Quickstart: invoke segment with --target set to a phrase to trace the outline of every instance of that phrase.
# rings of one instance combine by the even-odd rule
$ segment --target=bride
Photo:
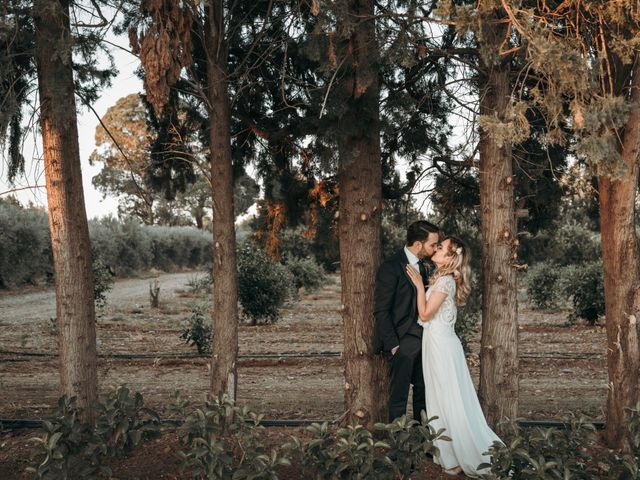
[[[450,476],[463,472],[469,476],[478,476],[488,472],[477,469],[480,464],[489,462],[489,456],[483,455],[495,441],[502,442],[488,426],[480,406],[468,368],[462,346],[454,330],[457,314],[456,305],[462,304],[470,292],[470,256],[467,246],[458,238],[449,236],[442,241],[432,259],[437,267],[426,293],[420,273],[407,264],[407,273],[417,288],[417,302],[420,324],[423,328],[422,361],[425,383],[427,412],[430,417],[437,416],[432,424],[435,429],[446,428],[445,434],[453,441],[435,441],[440,453],[436,460]]]

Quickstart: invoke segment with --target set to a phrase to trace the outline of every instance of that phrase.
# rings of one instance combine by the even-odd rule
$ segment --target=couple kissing
[[[470,252],[466,244],[456,236],[443,236],[435,225],[427,221],[417,221],[408,226],[405,246],[382,263],[377,272],[375,284],[375,307],[374,352],[383,354],[388,360],[390,368],[389,397],[389,421],[406,414],[410,386],[413,386],[413,417],[420,422],[420,413],[425,409],[429,417],[439,417],[430,424],[437,430],[443,428],[452,441],[436,440],[439,453],[434,459],[448,475],[464,474],[473,477],[488,473],[478,468],[480,464],[489,462],[489,456],[485,454],[494,442],[502,442],[486,423],[469,371],[461,343],[454,330],[458,306],[463,304],[471,290]],[[430,259],[432,265],[428,269],[424,262]]]

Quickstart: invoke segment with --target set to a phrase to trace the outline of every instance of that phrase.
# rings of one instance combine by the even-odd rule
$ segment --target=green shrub
[[[569,223],[561,225],[552,232],[552,244],[547,251],[549,255],[549,259],[562,266],[579,264],[585,262],[591,262],[601,257],[600,237],[597,232],[592,231],[580,224]]]
[[[92,245],[104,262],[118,275],[127,275],[153,268],[165,271],[172,271],[178,268],[194,268],[211,262],[211,248],[212,238],[209,233],[192,227],[171,227],[142,225],[133,220],[121,221],[112,217],[107,217],[97,220],[93,220],[89,222]]]
[[[313,424],[306,429],[310,439],[301,440],[294,438],[285,447],[299,462],[302,467],[306,477],[321,480],[328,479],[388,479],[393,477],[393,463],[386,453],[390,446],[382,441],[376,440],[371,432],[360,425],[350,425],[334,432],[326,422],[322,424]]]
[[[141,442],[158,436],[160,419],[155,412],[145,407],[142,395],[137,394],[131,399],[129,390],[125,387],[117,387],[108,393],[100,396],[96,407],[97,415],[95,426],[80,421],[75,397],[69,398],[64,396],[59,399],[57,412],[54,418],[43,421],[45,436],[31,438],[30,441],[35,444],[31,458],[33,462],[26,470],[38,479],[94,479],[101,476],[110,477],[113,472],[103,464],[106,457],[119,458],[132,452]]]
[[[210,266],[204,273],[191,275],[187,282],[190,292],[196,295],[203,293],[209,292],[213,283],[212,270]]]
[[[106,304],[106,293],[112,289],[114,281],[114,277],[112,271],[100,256],[95,254],[95,249],[94,251],[92,264],[94,280],[94,299],[97,307],[104,307]]]
[[[640,479],[640,402],[638,402],[634,408],[629,408],[629,413],[628,430],[631,435],[631,451],[621,456],[617,452],[613,452],[613,462],[621,472],[619,480],[635,480]]]
[[[558,282],[561,274],[559,266],[547,261],[538,263],[528,269],[524,281],[528,298],[534,307],[540,309],[550,309],[556,307],[560,294]]]
[[[51,248],[47,215],[43,210],[22,208],[19,204],[10,200],[0,199],[0,288],[8,288],[28,284],[37,284],[50,280],[53,276]]]
[[[584,319],[590,324],[596,324],[598,320],[604,313],[605,306],[604,301],[604,291],[603,268],[601,261],[595,261],[582,264],[566,267],[562,270],[561,279],[561,288],[565,295],[571,298],[573,310],[569,316],[569,320],[573,322],[580,318]]]
[[[388,424],[376,424],[373,429],[383,433],[383,441],[389,448],[387,456],[394,459],[393,467],[396,478],[409,478],[412,472],[413,467],[421,464],[428,454],[435,458],[440,452],[435,445],[434,440],[450,441],[450,438],[444,435],[444,429],[437,431],[430,425],[431,420],[427,416],[426,411],[421,411],[421,422],[409,419],[405,415]]]
[[[279,311],[285,300],[292,292],[294,280],[289,270],[283,265],[272,260],[255,244],[248,242],[238,248],[237,256],[238,276],[238,295],[243,308],[244,315],[255,324],[260,321],[272,322],[277,320]]]
[[[144,405],[144,400],[141,394],[137,393],[132,397],[128,388],[124,386],[119,386],[112,389],[109,393],[99,396],[97,411],[96,432],[106,447],[108,456],[118,458],[129,454],[142,442],[159,436],[159,429],[160,419],[157,413]]]
[[[412,468],[424,462],[427,454],[438,455],[438,450],[434,443],[436,439],[446,441],[451,439],[443,435],[444,430],[437,431],[428,423],[433,419],[428,419],[424,411],[421,422],[410,420],[405,416],[399,418],[388,424],[376,424],[371,432],[361,425],[353,424],[343,428],[331,429],[326,422],[322,424],[313,424],[306,429],[308,436],[303,440],[294,437],[284,447],[302,467],[306,477],[317,479],[359,479],[384,480],[409,478]]]
[[[290,256],[282,257],[282,262],[291,273],[296,290],[304,288],[307,293],[318,289],[326,282],[327,278],[326,274],[322,266],[317,263],[313,258],[297,258]]]
[[[55,417],[43,422],[45,436],[32,438],[29,441],[35,444],[31,457],[33,463],[27,468],[27,472],[33,474],[36,479],[94,479],[101,474],[111,475],[110,469],[102,464],[103,459],[107,452],[107,448],[91,426],[80,421],[75,397],[69,398],[62,396],[58,402],[58,409]]]
[[[545,479],[581,479],[588,480],[602,477],[603,472],[599,470],[594,452],[596,439],[595,428],[583,418],[572,417],[567,429],[547,428],[535,428],[524,431],[514,423],[511,424],[511,433],[503,437],[505,444],[495,444],[490,448],[491,462],[482,466],[490,466],[491,474],[484,477],[490,479],[517,479],[522,480]]]
[[[207,402],[204,408],[196,409],[187,415],[178,432],[181,442],[185,448],[177,454],[181,460],[180,471],[192,479],[232,479],[236,480],[263,479],[277,479],[276,467],[289,464],[289,459],[273,450],[268,454],[258,433],[264,428],[258,424],[263,417],[243,407],[235,406],[226,396],[222,395],[214,400]],[[188,403],[177,394],[173,409],[184,416]]]
[[[305,226],[300,226],[295,228],[289,228],[282,230],[279,234],[279,248],[280,258],[306,259],[314,257],[313,248],[313,239],[304,234],[309,230]]]
[[[211,352],[212,330],[210,319],[208,312],[208,308],[204,306],[197,306],[192,309],[192,314],[188,322],[189,322],[182,332],[180,338],[181,338],[191,345],[195,345],[199,354],[208,354]]]
[[[534,236],[523,237],[520,251],[522,261],[533,264],[543,261],[552,263],[560,266],[564,266],[593,261],[601,257],[600,238],[598,233],[578,223],[564,222],[555,225],[539,232]]]
[[[92,247],[100,256],[105,263],[119,276],[132,274],[152,267],[152,261],[151,242],[140,224],[133,220],[129,220],[122,222],[113,217],[107,217],[97,220],[93,220],[89,222]]]

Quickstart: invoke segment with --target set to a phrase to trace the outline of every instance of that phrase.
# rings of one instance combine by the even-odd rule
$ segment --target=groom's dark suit
[[[405,250],[401,249],[382,263],[377,272],[375,286],[375,302],[374,311],[375,319],[374,342],[374,352],[385,354],[390,360],[391,372],[389,390],[389,422],[405,414],[410,384],[413,384],[413,410],[415,419],[420,420],[420,412],[425,409],[425,397],[421,350],[422,327],[417,324],[418,317],[416,293],[416,289],[406,272],[406,267],[409,262]],[[424,283],[427,284],[427,275],[424,268],[420,268]],[[392,357],[391,351],[395,346],[400,346]]]

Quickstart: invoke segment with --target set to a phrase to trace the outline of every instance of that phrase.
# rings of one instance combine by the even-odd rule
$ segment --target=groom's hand
[[[394,356],[396,353],[399,347],[399,345],[397,346],[392,348],[391,351],[392,356]]]

